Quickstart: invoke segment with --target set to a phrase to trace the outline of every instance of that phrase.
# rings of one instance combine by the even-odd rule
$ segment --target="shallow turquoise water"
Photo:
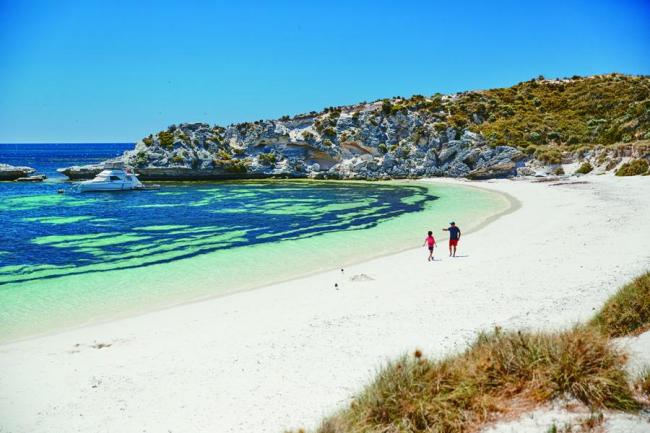
[[[0,183],[0,223],[5,228],[0,236],[0,342],[151,310],[197,299],[255,287],[321,270],[333,268],[420,244],[427,229],[440,230],[451,218],[466,229],[507,208],[509,203],[502,196],[474,188],[409,182],[372,183],[354,182],[261,181],[257,182],[183,183],[164,185],[161,190],[107,194],[56,194],[51,185],[19,186]]]

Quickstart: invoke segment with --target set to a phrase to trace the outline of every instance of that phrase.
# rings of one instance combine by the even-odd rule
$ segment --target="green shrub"
[[[307,131],[303,131],[301,135],[304,141],[308,142],[313,140],[316,137],[311,132]]]
[[[148,155],[144,152],[138,152],[136,155],[136,165],[139,167],[141,167],[147,164],[148,160]]]
[[[275,154],[276,153],[270,152],[268,153],[263,153],[258,156],[258,160],[260,164],[267,165],[273,165],[277,162],[277,158]]]
[[[576,173],[581,174],[586,174],[590,173],[593,169],[592,165],[588,162],[584,162],[576,171]]]
[[[231,160],[227,162],[229,163],[224,164],[224,169],[227,171],[234,173],[246,173],[248,170],[248,163],[244,160]]]
[[[565,174],[565,172],[562,166],[558,166],[554,171],[554,174],[560,176]]]
[[[218,158],[224,160],[230,160],[232,157],[229,153],[222,149],[217,152],[217,154]]]
[[[158,137],[160,141],[161,146],[169,150],[173,149],[174,139],[174,135],[172,132],[166,131],[162,131],[158,133]]]
[[[334,137],[336,136],[336,132],[333,128],[329,127],[325,129],[322,132],[324,136],[329,137]]]
[[[648,172],[648,162],[644,159],[637,159],[623,164],[616,172],[616,176],[629,176],[642,175]]]
[[[150,136],[144,138],[143,141],[143,143],[147,146],[151,146],[153,143],[153,139],[152,135],[148,135]]]
[[[391,114],[393,106],[391,102],[388,100],[384,100],[382,104],[382,112],[384,115],[388,115]]]
[[[388,152],[388,148],[385,143],[380,143],[378,146],[378,151],[379,149],[380,153],[385,154]]]
[[[534,155],[538,160],[547,164],[560,164],[562,161],[562,153],[558,149],[554,148],[537,148]]]

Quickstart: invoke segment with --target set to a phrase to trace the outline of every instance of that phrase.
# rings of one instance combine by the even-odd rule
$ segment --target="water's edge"
[[[176,302],[171,305],[159,306],[151,306],[140,311],[132,311],[117,313],[108,318],[92,320],[87,323],[82,323],[66,326],[62,326],[50,331],[36,333],[16,338],[0,341],[0,346],[18,342],[36,339],[80,329],[96,326],[133,317],[141,316],[162,311],[169,309],[239,294],[282,284],[291,281],[302,279],[336,270],[340,266],[352,266],[378,259],[384,257],[391,256],[416,249],[415,247],[397,248],[397,249],[356,260],[342,261],[340,265],[310,270],[293,275],[287,278],[277,278],[272,281],[256,284],[251,286],[222,293],[213,293],[197,296],[193,298]],[[438,182],[434,179],[426,179],[422,180],[404,180],[392,181],[391,184],[408,186],[426,183],[430,185],[450,186],[462,188],[471,188],[481,190],[495,196],[499,196],[507,205],[507,207],[482,219],[477,223],[463,229],[465,235],[476,232],[484,228],[501,217],[514,212],[521,207],[521,202],[511,195],[472,183],[466,182]]]

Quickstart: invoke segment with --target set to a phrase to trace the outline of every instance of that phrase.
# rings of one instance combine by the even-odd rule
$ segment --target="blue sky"
[[[650,75],[650,1],[535,1],[527,5],[520,1],[489,2],[346,1],[260,2],[232,1],[0,0],[0,142],[131,142],[174,123],[200,121],[223,124],[269,118],[397,95],[427,94],[506,86],[540,75],[551,77],[616,72]]]

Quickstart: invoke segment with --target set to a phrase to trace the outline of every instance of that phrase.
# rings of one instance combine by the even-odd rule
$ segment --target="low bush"
[[[263,153],[258,156],[258,160],[260,164],[267,165],[273,165],[277,162],[277,158],[275,154],[276,153],[270,152],[268,153]]]
[[[173,149],[174,138],[174,134],[171,132],[166,131],[162,131],[158,133],[158,137],[160,141],[161,146],[169,150]]]
[[[555,148],[537,148],[534,154],[535,158],[542,162],[549,164],[560,164],[562,161],[562,155],[561,151]]]
[[[637,159],[623,164],[616,172],[616,176],[633,176],[647,174],[649,165],[645,159]]]
[[[138,152],[136,155],[136,160],[135,162],[138,167],[141,167],[147,164],[148,160],[149,159],[147,154],[144,152]]]
[[[229,160],[233,157],[229,153],[222,149],[217,152],[217,157],[222,160]]]
[[[576,173],[581,174],[586,174],[590,173],[593,169],[592,165],[588,162],[584,162],[576,171]]]
[[[336,136],[336,132],[333,128],[329,127],[325,129],[322,132],[324,136],[329,137],[334,137]]]
[[[224,162],[223,166],[224,170],[233,173],[246,173],[248,170],[248,163],[244,160],[230,160]]]

